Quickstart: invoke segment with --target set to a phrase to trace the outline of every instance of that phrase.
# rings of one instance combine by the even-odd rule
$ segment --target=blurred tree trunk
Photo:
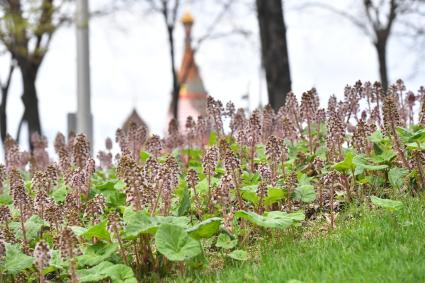
[[[33,133],[37,133],[41,134],[41,125],[39,113],[38,102],[36,87],[36,80],[38,71],[40,64],[32,64],[26,60],[18,60],[18,64],[20,68],[22,76],[23,88],[23,93],[21,98],[24,105],[24,112],[18,129],[17,138],[18,142],[19,140],[22,123],[25,122],[27,123],[29,136],[29,143],[31,146],[31,137]]]
[[[167,27],[169,46],[170,46],[170,50],[171,68],[173,85],[172,92],[172,103],[171,101],[172,111],[173,116],[177,121],[178,119],[178,107],[179,97],[180,87],[180,83],[178,79],[177,74],[175,63],[175,52],[174,31],[174,27],[169,26]]]
[[[15,68],[15,62],[14,58],[11,58],[11,61],[7,78],[4,84],[0,83],[1,93],[2,96],[0,106],[0,134],[2,142],[4,142],[7,134],[7,111],[6,113],[8,95],[12,78]]]
[[[36,132],[41,134],[41,124],[39,114],[36,86],[36,80],[39,69],[49,48],[52,37],[55,31],[63,24],[72,21],[73,16],[69,12],[73,1],[61,0],[62,1],[48,0],[31,1],[25,0],[14,0],[0,1],[0,43],[5,47],[17,64],[21,72],[23,89],[22,100],[24,107],[24,112],[20,121],[18,129],[17,139],[18,141],[22,129],[22,125],[26,123],[28,126],[28,133],[30,142],[32,134]],[[3,97],[0,109],[1,124],[2,128],[1,131],[2,137],[6,130],[5,126],[6,120],[6,97]]]
[[[380,79],[384,90],[387,90],[389,82],[388,81],[388,77],[387,56],[386,52],[387,48],[387,38],[389,38],[385,35],[380,36],[378,33],[378,37],[376,42],[374,43],[378,58]]]
[[[287,93],[291,90],[291,82],[286,31],[283,12],[282,0],[256,0],[257,14],[260,32],[261,46],[262,63],[265,70],[268,91],[269,103],[275,111],[284,105]]]

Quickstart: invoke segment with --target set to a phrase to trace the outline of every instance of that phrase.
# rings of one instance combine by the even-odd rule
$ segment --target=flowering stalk
[[[215,173],[215,169],[217,165],[219,152],[217,147],[213,146],[207,150],[202,160],[203,170],[206,175],[208,183],[208,194],[207,207],[209,212],[211,212],[212,208],[212,204],[211,199],[212,201],[211,184],[211,178]]]
[[[297,178],[296,172],[291,172],[288,177],[286,184],[287,194],[288,195],[287,202],[288,210],[291,211],[292,211],[292,195],[298,183]]]
[[[335,228],[335,218],[334,203],[335,187],[340,186],[341,184],[341,174],[334,170],[328,173],[324,176],[323,183],[325,186],[329,187],[330,191],[330,220],[331,229]]]
[[[110,231],[117,239],[117,241],[119,245],[119,250],[121,257],[126,265],[129,265],[125,249],[123,245],[122,240],[120,234],[121,225],[119,215],[116,213],[111,213],[108,217],[108,231]]]
[[[405,168],[409,168],[409,165],[406,159],[400,140],[396,131],[396,127],[401,125],[400,120],[399,114],[395,105],[394,96],[390,94],[385,98],[384,103],[383,109],[384,115],[384,124],[385,130],[387,134],[391,139],[393,143],[393,146],[397,153],[399,159],[402,163]]]
[[[37,269],[39,274],[39,282],[42,283],[47,282],[45,279],[43,272],[44,268],[46,268],[49,264],[51,257],[49,246],[43,241],[39,241],[35,247],[34,252],[34,256],[36,264]]]

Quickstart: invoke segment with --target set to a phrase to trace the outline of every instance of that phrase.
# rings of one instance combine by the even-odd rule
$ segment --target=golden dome
[[[181,17],[181,22],[185,25],[189,25],[193,24],[194,20],[192,15],[187,9],[183,14],[182,19]]]

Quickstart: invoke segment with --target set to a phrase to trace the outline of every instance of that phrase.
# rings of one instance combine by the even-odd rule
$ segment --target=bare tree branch
[[[338,9],[329,4],[314,2],[304,2],[303,4],[299,5],[298,5],[296,9],[300,9],[317,8],[329,11],[330,12],[340,16],[348,20],[355,26],[360,29],[363,33],[369,37],[373,36],[370,30],[366,24],[365,25],[365,21],[363,21],[354,15],[351,14],[343,10]]]

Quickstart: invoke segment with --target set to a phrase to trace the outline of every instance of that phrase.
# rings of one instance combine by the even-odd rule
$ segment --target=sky
[[[102,149],[106,137],[114,137],[115,130],[121,126],[134,107],[147,123],[153,133],[163,134],[166,128],[171,86],[170,60],[164,24],[161,17],[140,7],[131,8],[92,20],[90,28],[92,111],[94,118],[94,141],[95,151]],[[358,80],[373,81],[378,80],[378,70],[376,54],[369,39],[347,21],[322,10],[300,8],[299,1],[288,1],[285,10],[293,91],[299,96],[306,90],[316,87],[324,105],[331,94],[342,97],[344,86]],[[237,27],[251,32],[249,38],[238,35],[204,41],[196,57],[206,88],[210,95],[225,102],[232,99],[238,108],[248,106],[252,109],[259,105],[267,103],[266,84],[260,66],[258,27],[252,1],[240,0],[222,20],[214,32],[225,32]],[[51,142],[58,131],[66,132],[67,113],[76,111],[76,54],[75,27],[71,25],[61,29],[55,34],[37,80],[37,87],[43,132]],[[414,70],[416,54],[409,51],[405,44],[396,38],[391,38],[389,45],[388,57],[391,82],[402,77],[409,89],[416,91],[423,82],[424,70]],[[194,38],[202,36],[219,11],[214,0],[184,2],[183,9],[190,9],[195,19]],[[19,71],[13,77],[8,107],[8,127],[14,137],[23,109],[20,97],[22,91]],[[183,28],[179,23],[175,35],[178,67],[180,65],[183,43]],[[4,78],[8,60],[3,55],[0,59],[0,78]],[[331,1],[343,8],[351,8],[352,0]],[[91,0],[90,6],[94,9],[106,4],[106,0]],[[249,106],[241,97],[248,92],[250,96]]]

